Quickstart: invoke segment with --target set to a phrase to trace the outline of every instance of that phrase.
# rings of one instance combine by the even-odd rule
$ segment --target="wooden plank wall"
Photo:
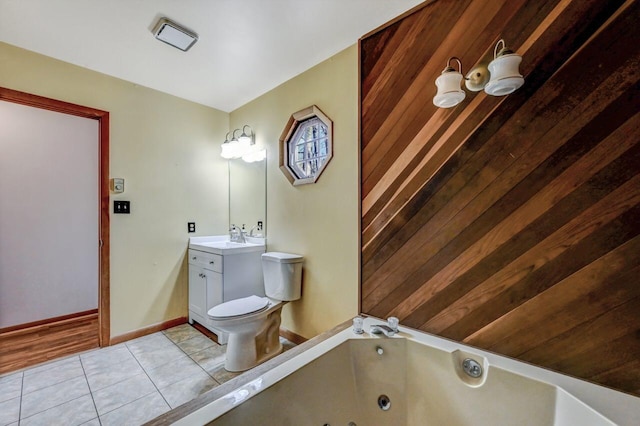
[[[403,324],[536,364],[640,396],[640,44],[637,25],[640,20],[640,1],[566,0],[532,1],[520,0],[437,0],[360,41],[361,139],[361,312],[383,318],[396,315]],[[521,69],[526,84],[512,95],[500,98],[468,92],[464,102],[451,110],[433,107],[434,82],[451,55],[461,58],[465,74],[477,63],[490,61],[496,41],[501,38],[523,57]]]

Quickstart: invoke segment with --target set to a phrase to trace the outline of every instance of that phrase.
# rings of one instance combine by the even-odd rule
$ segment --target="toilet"
[[[283,350],[279,338],[279,332],[282,307],[289,301],[298,300],[301,296],[302,268],[303,257],[299,255],[279,252],[268,252],[262,254],[262,265],[265,291],[266,297],[252,296],[231,300],[213,307],[207,313],[212,326],[228,334],[225,369],[232,372],[244,371],[264,362],[277,355]]]

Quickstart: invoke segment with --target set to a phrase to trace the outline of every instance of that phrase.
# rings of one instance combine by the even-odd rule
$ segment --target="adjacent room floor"
[[[84,353],[0,377],[0,426],[35,425],[140,425],[190,400],[239,374],[227,372],[223,367],[226,346],[219,345],[189,325],[185,324],[177,327],[113,346]],[[291,342],[281,338],[285,350],[294,346]]]

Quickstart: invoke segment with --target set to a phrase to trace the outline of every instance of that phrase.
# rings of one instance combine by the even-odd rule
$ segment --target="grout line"
[[[89,386],[88,377],[86,371],[84,367],[83,361],[81,357],[79,357],[80,359],[80,363],[89,391],[96,414],[96,418],[97,418],[100,425],[102,424],[100,418],[96,403],[93,394],[93,392],[90,385]]]
[[[23,396],[24,386],[24,376],[25,378],[24,371],[22,373],[21,382],[20,399],[19,403],[18,422],[18,426],[19,426],[21,421],[22,407]]]
[[[144,373],[152,384],[158,393],[165,402],[171,411],[171,406],[166,399],[158,387],[155,383],[151,378],[146,370],[142,365],[136,356],[126,344],[125,345],[128,350],[134,358],[135,360],[142,369]],[[124,405],[127,405],[138,400],[139,398]],[[161,333],[164,337],[164,333],[161,332]],[[170,339],[166,338],[170,341],[172,340]]]

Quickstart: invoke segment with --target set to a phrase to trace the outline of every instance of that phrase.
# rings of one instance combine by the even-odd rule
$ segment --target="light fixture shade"
[[[487,94],[494,96],[504,96],[512,93],[524,84],[524,79],[519,70],[519,65],[522,61],[522,57],[506,48],[503,40],[499,40],[494,50],[494,60],[489,63],[488,67],[491,77],[484,89]],[[495,52],[501,43],[504,48],[499,52]]]
[[[244,125],[242,129],[242,133],[238,139],[240,143],[244,146],[248,146],[252,144],[253,140],[253,132],[250,126],[248,125]],[[247,133],[247,129],[248,127],[248,131]]]
[[[248,151],[243,154],[242,159],[246,162],[250,163],[264,160],[266,157],[266,150],[257,148],[254,144]]]
[[[461,88],[461,84],[463,77],[461,73],[452,69],[450,70],[445,69],[441,75],[436,80],[437,92],[433,99],[434,105],[441,108],[450,108],[457,105],[464,100],[466,94]]]
[[[222,157],[226,159],[232,159],[233,157],[232,147],[228,141],[225,141],[221,146],[221,157]]]

